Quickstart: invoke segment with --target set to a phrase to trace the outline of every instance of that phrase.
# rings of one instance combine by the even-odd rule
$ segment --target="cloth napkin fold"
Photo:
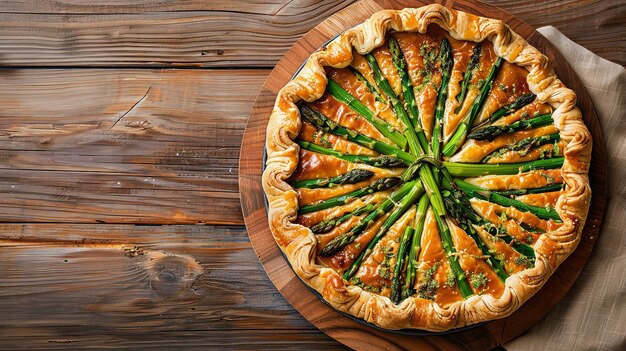
[[[606,144],[609,165],[608,174],[608,200],[602,229],[588,263],[571,289],[564,298],[544,319],[525,334],[503,346],[509,351],[544,350],[626,350],[626,144],[626,100],[624,94],[626,90],[626,70],[621,66],[599,57],[569,39],[551,25],[537,30],[553,43],[577,73],[590,95],[599,118]]]

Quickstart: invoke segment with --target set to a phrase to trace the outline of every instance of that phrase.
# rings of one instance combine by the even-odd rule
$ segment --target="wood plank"
[[[315,343],[317,349],[336,349],[339,345],[318,331],[298,314],[281,296],[264,273],[242,227],[188,226],[148,226],[89,224],[1,224],[0,229],[0,331],[0,349],[64,349],[68,347],[115,348],[140,347],[152,348],[191,347],[224,347],[228,349],[296,349]]]
[[[128,10],[120,10],[124,5],[118,3],[113,14],[97,12],[105,6],[96,6],[92,12],[91,5],[80,6],[81,11],[71,4],[58,3],[44,8],[57,9],[51,13],[0,13],[0,48],[6,48],[0,55],[0,66],[153,66],[157,67],[176,66],[211,67],[271,67],[294,42],[310,29],[332,14],[348,5],[351,1],[343,2],[309,0],[305,1],[274,1],[262,11],[260,3],[250,8],[246,2],[233,2],[226,7],[220,2],[207,2],[199,12],[192,3],[170,4],[176,8],[176,12],[147,12],[136,14],[132,5]],[[12,7],[29,8],[26,4],[16,4]],[[158,8],[157,4],[146,7]],[[73,11],[84,12],[77,15]]]
[[[36,2],[25,0],[4,0],[0,13],[27,13],[50,14],[130,14],[154,12],[210,11],[239,12],[239,13],[260,14],[275,16],[290,15],[303,12],[314,11],[321,7],[333,6],[336,1],[322,0],[287,1],[283,0],[246,0],[245,2],[235,1],[178,0],[111,0],[95,2],[88,0],[40,0]]]
[[[273,67],[288,48],[305,33],[326,18],[354,1],[341,2],[313,0],[296,1],[274,0],[246,2],[228,2],[188,0],[182,2],[145,0],[127,4],[123,1],[108,1],[104,4],[94,4],[89,1],[64,0],[24,1],[4,1],[0,10],[0,66],[88,66],[109,67],[113,66],[192,67]],[[575,41],[604,57],[624,65],[626,61],[626,43],[624,39],[626,3],[619,0],[603,0],[585,1],[567,0],[555,2],[532,0],[488,0],[487,2],[501,7],[534,26],[554,25]]]
[[[240,143],[250,107],[268,72],[263,70],[111,70],[88,69],[66,70],[10,70],[0,70],[0,210],[0,222],[93,222],[120,223],[216,223],[243,224],[238,196],[237,169]]]
[[[556,27],[564,34],[574,41],[602,57],[626,66],[626,3],[622,0],[603,0],[583,1],[577,0],[543,1],[495,0],[486,0],[486,2],[500,7],[523,20],[535,28],[548,25]]]

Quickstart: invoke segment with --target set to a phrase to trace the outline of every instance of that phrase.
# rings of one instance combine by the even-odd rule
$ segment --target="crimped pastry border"
[[[268,217],[271,230],[277,243],[289,260],[294,270],[302,280],[317,291],[335,308],[386,329],[413,328],[434,331],[441,331],[508,316],[539,290],[556,269],[577,247],[586,218],[591,197],[588,174],[591,157],[592,142],[590,133],[584,124],[580,110],[576,106],[576,95],[557,78],[545,56],[514,32],[500,20],[485,18],[450,9],[438,4],[434,4],[415,9],[385,10],[376,13],[363,23],[344,32],[327,46],[313,53],[298,74],[279,91],[267,128],[266,150],[267,160],[263,178],[263,187],[269,203]],[[317,239],[309,229],[293,222],[297,216],[297,193],[286,181],[297,167],[299,148],[293,140],[299,132],[301,125],[297,102],[301,100],[314,101],[324,94],[327,80],[323,66],[346,67],[352,60],[352,48],[363,55],[383,44],[388,30],[425,33],[430,23],[438,24],[455,39],[479,42],[491,40],[497,55],[528,70],[527,83],[539,101],[550,104],[554,109],[553,118],[563,140],[567,142],[564,152],[565,161],[562,170],[567,189],[557,202],[556,209],[563,221],[563,225],[555,231],[542,235],[534,246],[537,258],[535,267],[512,275],[506,280],[503,294],[498,299],[488,295],[474,295],[465,300],[443,307],[432,301],[415,297],[406,299],[398,305],[393,304],[389,298],[368,292],[356,286],[346,285],[339,273],[315,263]]]

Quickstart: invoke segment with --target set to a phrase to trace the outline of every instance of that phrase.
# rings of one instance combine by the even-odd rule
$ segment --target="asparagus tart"
[[[579,242],[591,195],[587,176],[591,154],[591,137],[575,104],[576,96],[553,73],[547,58],[499,20],[483,18],[433,4],[420,8],[378,12],[365,22],[343,33],[329,44],[312,54],[297,76],[280,90],[268,125],[266,146],[268,158],[262,181],[269,205],[269,224],[277,244],[285,254],[297,275],[334,307],[385,329],[409,328],[440,331],[507,316],[538,291]]]

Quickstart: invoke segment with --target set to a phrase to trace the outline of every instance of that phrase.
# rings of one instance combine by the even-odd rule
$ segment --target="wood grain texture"
[[[188,226],[163,226],[36,224],[1,224],[0,233],[0,350],[22,349],[113,348],[162,348],[202,346],[206,349],[225,345],[235,349],[298,349],[303,345],[315,343],[318,350],[338,347],[337,343],[327,338],[320,338],[321,333],[298,315],[276,290],[264,273],[242,227]]]
[[[538,321],[557,304],[576,279],[590,254],[600,230],[606,198],[606,174],[607,164],[603,138],[594,109],[588,94],[571,68],[554,47],[531,27],[510,14],[488,5],[469,1],[442,1],[448,6],[464,11],[505,20],[510,27],[550,57],[557,74],[567,86],[575,90],[578,96],[578,105],[594,138],[591,183],[593,192],[592,205],[579,247],[562,265],[541,290],[511,316],[469,329],[446,335],[410,336],[374,329],[343,316],[323,303],[306,288],[293,272],[281,254],[270,233],[263,201],[261,181],[262,163],[262,150],[265,140],[265,129],[278,90],[289,80],[300,64],[312,51],[334,35],[362,21],[381,8],[405,8],[409,1],[376,2],[367,0],[353,5],[325,21],[308,33],[290,49],[269,76],[254,104],[243,141],[240,164],[240,191],[245,221],[251,241],[265,270],[283,296],[307,319],[330,336],[355,349],[373,349],[400,350],[409,349],[432,350],[489,350],[520,335]],[[425,2],[410,1],[417,7]]]
[[[124,5],[120,2],[110,8],[103,5],[92,8],[86,0],[75,6],[75,1],[57,2],[31,3],[30,7],[44,10],[48,13],[0,13],[0,46],[12,49],[0,52],[0,66],[137,66],[178,67],[182,66],[201,67],[272,67],[286,50],[301,36],[324,19],[350,3],[314,0],[285,2],[280,0],[272,0],[250,6],[245,2],[227,2],[231,5],[223,5],[221,1],[169,3],[162,12],[151,12],[160,8],[159,2],[149,1],[135,5]],[[22,4],[14,4],[23,9]]]
[[[107,70],[87,69],[65,70],[6,70],[0,70],[0,202],[0,222],[92,222],[123,223],[215,223],[242,224],[237,185],[237,166],[240,142],[250,106],[268,72],[264,71],[135,70]]]
[[[130,3],[123,1],[109,1],[99,4],[87,1],[64,0],[22,1],[4,1],[0,6],[0,49],[0,66],[89,66],[108,67],[115,66],[144,67],[273,67],[286,50],[305,33],[329,16],[354,1],[311,0],[293,1],[278,0],[229,2],[192,0],[178,1],[143,0]],[[510,12],[534,26],[554,25],[575,41],[604,57],[624,65],[626,61],[625,15],[626,3],[619,0],[574,1],[543,2],[534,0],[514,1],[488,0],[492,4],[507,8]]]

